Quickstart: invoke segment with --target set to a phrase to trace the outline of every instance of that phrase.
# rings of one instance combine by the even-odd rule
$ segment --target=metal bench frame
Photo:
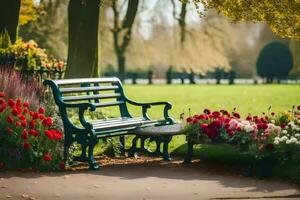
[[[98,169],[98,165],[94,159],[93,152],[95,146],[100,138],[120,136],[120,142],[122,147],[121,151],[125,155],[125,140],[124,135],[135,134],[135,129],[147,126],[154,126],[174,124],[174,120],[169,116],[168,112],[173,106],[168,102],[138,103],[127,98],[125,94],[121,83],[118,78],[112,77],[114,78],[92,78],[72,79],[50,80],[45,80],[43,85],[51,87],[55,103],[58,105],[61,117],[64,127],[64,160],[67,161],[70,145],[75,142],[80,144],[82,148],[81,156],[77,157],[75,160],[89,163],[89,167],[93,170]],[[103,120],[97,124],[86,120],[85,117],[85,111],[89,110],[94,111],[98,108],[113,106],[118,106],[120,111],[120,118],[133,119],[132,115],[128,112],[127,104],[142,107],[142,120],[138,123],[134,123],[126,122],[127,124],[120,119],[119,124],[114,123],[112,120]],[[160,105],[164,106],[163,112],[164,120],[152,121],[151,120],[147,112],[151,106],[158,106]],[[82,127],[79,127],[72,123],[68,116],[67,111],[68,108],[78,108],[78,117]],[[101,94],[101,91],[114,91],[114,94]],[[115,101],[109,102],[101,102],[102,99],[115,99]],[[64,96],[64,94],[73,94],[73,96]],[[66,86],[80,85],[76,87],[68,87]],[[85,95],[78,95],[78,93],[85,93]],[[101,86],[101,84],[106,84],[105,86]]]

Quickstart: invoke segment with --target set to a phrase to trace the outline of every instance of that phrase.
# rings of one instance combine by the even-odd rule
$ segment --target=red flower
[[[230,126],[230,124],[226,123],[225,126],[225,127],[227,130]]]
[[[13,133],[13,129],[10,128],[6,128],[7,133],[12,134]]]
[[[247,116],[246,119],[248,121],[252,121],[252,117],[251,116]]]
[[[0,108],[0,113],[2,113],[5,109],[5,107],[3,106],[1,107]]]
[[[191,117],[189,117],[185,120],[189,123],[191,123],[193,120],[193,118]]]
[[[211,121],[211,126],[212,126],[218,129],[222,127],[222,121],[220,120],[216,120],[212,122]]]
[[[231,130],[228,130],[226,131],[229,136],[232,137],[234,134],[235,133]]]
[[[25,140],[28,138],[28,132],[25,128],[22,133],[21,138]]]
[[[297,109],[300,110],[300,105],[299,106],[298,104]]]
[[[38,118],[41,120],[42,120],[46,117],[42,114],[39,114]]]
[[[34,136],[37,137],[39,136],[39,132],[37,130],[31,129],[29,130],[29,134]]]
[[[25,107],[29,107],[29,103],[28,102],[24,102],[23,105]]]
[[[45,126],[51,127],[53,124],[53,122],[51,118],[49,117],[44,119],[43,118],[42,124]]]
[[[30,147],[29,143],[25,142],[23,144],[23,148],[26,150],[28,150]]]
[[[36,125],[36,123],[33,119],[31,122],[30,120],[29,127],[32,129],[34,129]]]
[[[0,162],[0,170],[5,168],[5,164],[2,162]]]
[[[195,124],[199,123],[199,119],[195,118],[194,118],[192,123]]]
[[[6,102],[2,99],[0,99],[0,105],[4,104]]]
[[[15,105],[15,102],[11,99],[8,100],[8,104],[12,109]]]
[[[23,115],[19,115],[19,119],[22,120],[26,120],[26,117]]]
[[[215,139],[219,134],[219,132],[217,128],[211,124],[209,124],[207,128],[207,133],[206,133],[209,138],[211,139]]]
[[[39,115],[37,114],[39,113],[33,113],[32,117],[33,119],[37,119]]]
[[[5,93],[4,92],[0,92],[0,97],[5,97]]]
[[[59,169],[64,170],[65,168],[65,163],[64,162],[60,162],[59,165]]]
[[[220,110],[220,112],[224,115],[230,116],[229,112],[226,110]]]
[[[220,112],[216,111],[215,110],[212,114],[214,118],[217,118],[221,115]]]
[[[15,107],[12,111],[12,113],[15,117],[16,116],[19,114],[17,109]]]
[[[22,104],[19,98],[16,103],[17,108],[18,107],[22,107]]]
[[[38,113],[43,114],[45,113],[45,109],[42,107],[41,107],[38,109]]]
[[[7,122],[9,123],[13,123],[14,120],[13,119],[11,116],[8,116],[6,119]]]
[[[46,154],[45,156],[44,154],[43,160],[47,162],[52,160],[52,158],[50,154]]]
[[[283,130],[284,129],[286,125],[285,124],[281,124],[280,126]]]
[[[200,127],[202,132],[206,134],[207,132],[207,130],[208,124],[205,124],[205,123],[200,126],[202,127]]]
[[[24,108],[23,111],[24,115],[25,114],[29,112],[28,108]]]
[[[265,118],[261,118],[260,121],[262,123],[267,123],[266,119]]]
[[[241,127],[237,127],[237,131],[240,132],[241,132]]]
[[[21,122],[21,126],[24,127],[28,126],[27,125],[27,121],[23,120]]]
[[[240,117],[240,115],[239,114],[235,112],[233,115],[234,117],[239,119]]]
[[[208,109],[204,109],[203,113],[208,114],[210,114],[212,112]]]
[[[268,128],[268,125],[265,123],[264,123],[261,122],[257,124],[257,128],[260,129],[264,129],[264,130]]]
[[[47,130],[46,129],[45,134],[50,140],[54,140],[52,139],[56,140],[60,140],[62,139],[62,135],[63,135],[60,131],[54,130]]]
[[[20,127],[21,126],[21,122],[17,121],[16,124],[17,127]]]

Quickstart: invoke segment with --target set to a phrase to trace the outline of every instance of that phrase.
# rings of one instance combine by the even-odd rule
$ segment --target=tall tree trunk
[[[13,43],[16,41],[17,33],[17,28],[18,24],[20,7],[21,3],[21,0],[0,0],[0,34],[2,34],[6,31],[7,31],[10,37],[11,42]]]
[[[292,71],[289,73],[294,77],[300,77],[300,41],[294,40],[290,40],[290,44],[289,46],[291,51],[293,55],[293,63],[294,65]]]
[[[186,33],[186,8],[187,4],[186,3],[182,3],[181,7],[181,11],[180,16],[178,20],[178,21],[180,28],[180,39],[181,47],[184,48],[185,37]]]
[[[114,23],[112,31],[113,35],[114,43],[114,49],[116,54],[118,66],[118,71],[119,77],[122,82],[124,82],[125,78],[126,60],[125,54],[128,46],[131,40],[132,28],[137,12],[138,8],[139,0],[128,0],[128,4],[126,14],[121,24],[120,21],[120,12],[117,7],[117,0],[113,0],[112,5],[112,7],[114,15]]]
[[[126,58],[123,53],[118,53],[117,55],[118,63],[118,67],[119,79],[123,82],[125,79],[125,68]]]
[[[100,77],[99,46],[99,23],[100,5],[101,1],[97,0],[70,0],[68,11],[69,31],[69,42],[66,78],[91,77]]]
[[[178,23],[180,30],[180,40],[181,48],[184,49],[185,38],[186,34],[186,19],[187,7],[187,3],[183,2],[181,2],[181,10],[178,18],[176,15],[176,4],[174,0],[171,0],[172,5],[173,9],[172,15],[173,13],[173,18],[178,21]]]

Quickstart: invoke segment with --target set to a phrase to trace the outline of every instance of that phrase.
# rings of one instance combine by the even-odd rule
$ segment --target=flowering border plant
[[[284,113],[275,114],[274,112],[270,112],[270,107],[268,114],[263,113],[262,117],[249,115],[244,119],[241,118],[239,113],[235,112],[230,113],[226,110],[214,111],[213,112],[208,109],[204,109],[203,113],[188,117],[186,120],[187,134],[188,139],[198,143],[205,142],[219,142],[240,145],[241,149],[246,150],[248,154],[252,156],[257,160],[270,159],[268,158],[275,157],[280,160],[287,160],[288,153],[291,149],[299,147],[300,143],[300,104],[297,108],[293,107],[292,111]]]
[[[65,71],[66,64],[64,61],[58,60],[48,55],[45,49],[40,48],[34,40],[30,40],[26,42],[21,39],[17,39],[17,40],[13,45],[11,42],[8,33],[6,33],[0,36],[0,57],[12,57],[16,60],[15,65],[16,70],[20,70],[25,68],[27,70],[50,70]]]
[[[45,109],[42,107],[38,108],[36,111],[32,110],[29,102],[23,101],[19,98],[15,100],[11,99],[5,100],[5,92],[0,92],[0,169],[17,169],[24,168],[40,170],[49,170],[64,169],[64,162],[62,162],[62,153],[63,145],[62,140],[63,136],[62,132],[53,128],[53,118],[45,116]]]

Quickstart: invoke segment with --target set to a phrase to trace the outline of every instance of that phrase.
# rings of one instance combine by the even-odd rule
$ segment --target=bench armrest
[[[141,106],[142,108],[143,117],[147,118],[145,119],[150,119],[150,118],[147,113],[147,110],[153,106],[157,106],[164,105],[164,119],[171,124],[174,124],[175,122],[175,120],[171,117],[169,115],[169,111],[172,107],[172,104],[168,102],[158,102],[142,103],[136,102],[131,100],[127,98],[126,97],[126,101],[130,104],[137,106]]]
[[[78,117],[79,115],[79,120],[82,126],[88,129],[92,129],[92,125],[86,121],[84,116],[84,112],[89,109],[90,111],[94,111],[96,110],[96,106],[94,104],[90,103],[81,103],[71,104],[63,102],[61,102],[61,105],[66,108],[78,108],[79,110]]]

